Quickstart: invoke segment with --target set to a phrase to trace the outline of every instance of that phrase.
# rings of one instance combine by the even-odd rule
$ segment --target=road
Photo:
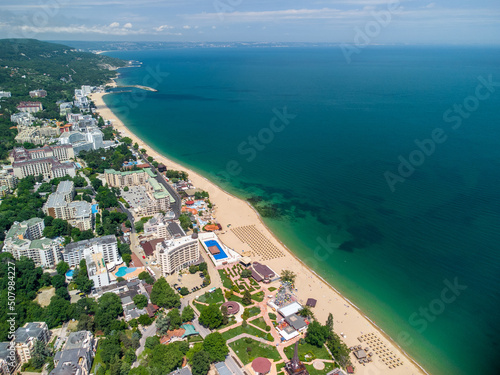
[[[142,332],[141,332],[143,336],[141,337],[140,342],[140,346],[136,351],[136,355],[138,359],[140,355],[143,351],[144,351],[146,339],[149,337],[155,336],[156,334],[156,321],[154,321],[150,326],[146,328],[146,331]],[[139,361],[136,360],[132,366],[132,368],[136,367],[139,365]]]
[[[233,374],[238,375],[245,375],[234,359],[233,359],[231,355],[228,355],[226,358],[225,363],[226,365]]]
[[[58,340],[55,341],[57,341],[57,345],[55,345],[54,352],[58,351],[63,345],[65,341],[67,333],[68,325],[69,327],[69,322],[65,322],[67,323],[63,323],[59,336]]]

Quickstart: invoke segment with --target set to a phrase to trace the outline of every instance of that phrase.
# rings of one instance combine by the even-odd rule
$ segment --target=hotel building
[[[185,236],[180,238],[170,239],[157,244],[156,251],[156,257],[163,276],[167,276],[189,266],[197,261],[200,257],[199,243],[197,235],[196,233],[191,236]]]

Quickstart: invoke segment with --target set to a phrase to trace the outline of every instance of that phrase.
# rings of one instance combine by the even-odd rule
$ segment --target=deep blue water
[[[287,246],[363,310],[432,374],[498,374],[497,355],[499,347],[500,203],[500,85],[476,88],[486,81],[500,82],[500,49],[487,48],[370,47],[355,56],[349,65],[338,48],[180,49],[157,51],[112,52],[108,55],[144,62],[141,68],[123,69],[121,83],[150,85],[160,90],[154,93],[136,91],[106,96],[106,102],[136,134],[166,155],[190,167],[241,197],[259,196],[280,215],[265,221]]]

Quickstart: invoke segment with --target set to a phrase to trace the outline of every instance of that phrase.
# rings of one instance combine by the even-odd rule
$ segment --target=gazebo
[[[228,314],[234,315],[238,313],[240,311],[240,307],[238,303],[234,301],[226,301],[228,302],[224,302],[221,306],[226,306]]]
[[[269,359],[261,357],[257,357],[252,363],[252,368],[255,372],[256,374],[260,375],[264,375],[270,372],[271,366],[271,362]]]

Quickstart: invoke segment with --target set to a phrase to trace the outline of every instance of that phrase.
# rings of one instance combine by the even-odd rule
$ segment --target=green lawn
[[[252,317],[258,315],[261,311],[261,310],[258,306],[255,306],[251,307],[246,309],[244,309],[249,311],[249,317]]]
[[[302,344],[299,344],[298,349],[299,358],[301,361],[308,362],[313,360],[317,358],[320,359],[326,359],[331,360],[332,358],[325,347],[317,348],[319,347],[306,343]],[[291,359],[293,355],[294,349],[294,345],[291,345],[285,348],[284,347],[284,352],[287,358]]]
[[[224,287],[228,289],[231,289],[233,284],[231,280],[228,278],[224,272],[224,270],[218,270],[222,282]]]
[[[268,332],[263,332],[263,331],[251,325],[246,325],[248,326],[244,327],[241,325],[229,330],[222,333],[223,339],[228,340],[237,336],[243,333],[247,333],[247,334],[265,339],[269,341],[273,341],[272,336],[270,338],[267,333]]]
[[[192,301],[193,306],[197,309],[200,314],[202,311],[206,306],[195,302],[196,301]]]
[[[263,317],[260,317],[250,321],[248,322],[262,329],[263,330],[265,330],[267,325]]]
[[[229,345],[235,352],[239,358],[245,365],[251,362],[258,357],[262,357],[267,358],[271,360],[277,361],[282,360],[276,348],[273,346],[261,343],[257,341],[247,338],[243,338],[241,339],[229,344]]]
[[[278,289],[275,287],[270,287],[268,288],[269,292],[272,292]]]
[[[188,342],[190,343],[195,342],[199,342],[203,341],[203,338],[199,335],[193,335],[188,337]]]
[[[276,314],[272,313],[268,313],[269,318],[272,320],[276,320],[277,318]]]
[[[102,363],[101,354],[101,346],[98,344],[96,353],[94,359],[92,367],[90,372],[95,374],[97,372],[96,368],[98,364],[105,365]]]
[[[242,303],[242,297],[237,296],[233,294],[228,300],[230,301],[234,301],[240,303]]]
[[[310,375],[324,375],[333,370],[334,368],[334,364],[332,363],[325,363],[325,368],[322,370],[316,370],[313,365],[305,365]]]
[[[207,292],[199,297],[198,300],[200,302],[210,304],[220,303],[225,301],[224,298],[221,288],[217,288],[213,293]]]
[[[280,363],[276,365],[276,368],[278,373],[284,368],[285,364],[284,361],[283,363]]]
[[[236,320],[234,316],[230,316],[228,320],[228,323],[224,325],[222,325],[219,327],[218,328],[219,330],[233,325],[236,323]]]
[[[255,293],[251,295],[251,299],[258,302],[262,302],[264,300],[264,296],[265,296],[263,291],[262,291]]]

